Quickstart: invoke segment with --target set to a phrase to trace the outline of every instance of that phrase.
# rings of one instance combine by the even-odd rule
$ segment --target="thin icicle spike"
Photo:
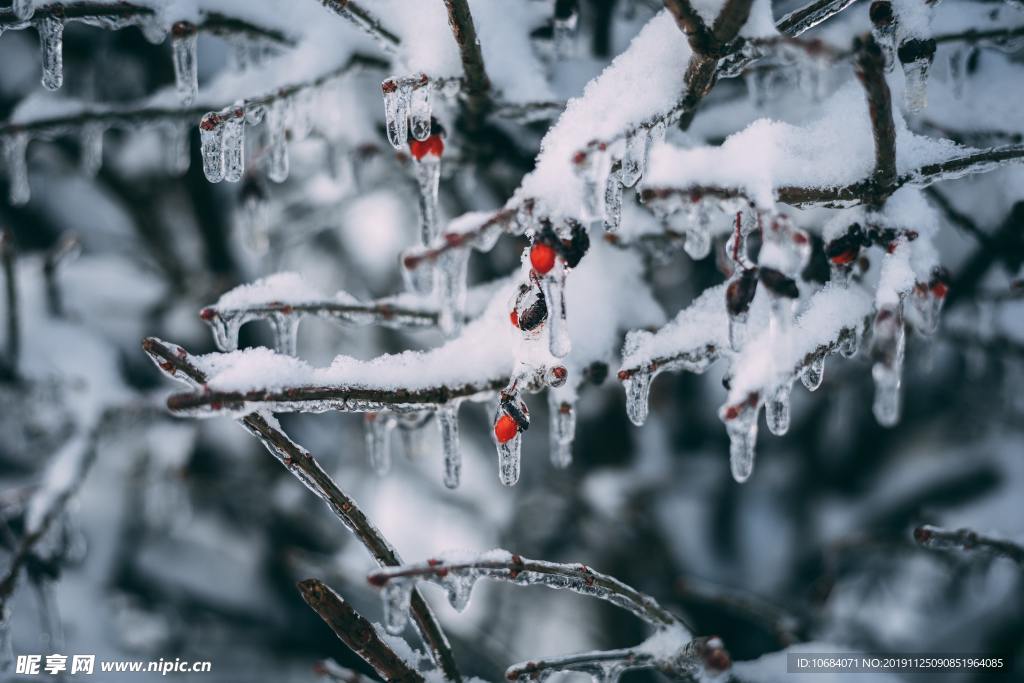
[[[29,140],[28,133],[14,133],[3,137],[3,147],[8,184],[9,200],[11,205],[18,206],[26,204],[29,200],[31,195],[28,178],[27,155],[27,147]]]
[[[767,424],[770,432],[777,436],[783,436],[788,432],[790,424],[790,401],[792,384],[787,382],[776,388],[765,407]]]
[[[390,436],[395,424],[394,420],[388,413],[367,413],[364,417],[365,440],[370,464],[376,474],[382,476],[387,474],[391,466],[391,457]]]
[[[872,351],[875,361],[872,368],[872,375],[875,385],[875,395],[873,405],[873,413],[880,425],[891,427],[898,423],[900,416],[900,392],[905,351],[905,327],[901,311],[885,307],[875,318]]]
[[[927,108],[927,88],[929,72],[931,64],[931,59],[918,59],[902,65],[905,79],[905,106],[910,113],[917,113]]]
[[[566,271],[565,265],[560,262],[543,279],[544,293],[548,309],[548,321],[549,349],[552,355],[558,358],[564,358],[571,350],[571,341],[568,329],[566,299],[565,293]]]
[[[289,160],[287,144],[287,121],[289,117],[290,100],[286,98],[279,98],[270,104],[265,118],[268,134],[267,177],[275,183],[282,183],[289,177]]]
[[[297,356],[297,346],[298,330],[301,319],[300,315],[293,314],[275,313],[268,318],[273,333],[276,350],[282,355]]]
[[[498,461],[499,479],[504,486],[511,487],[517,483],[520,477],[521,461],[522,433],[518,432],[513,438],[503,443],[498,443],[497,447],[498,455]]]
[[[408,122],[412,89],[407,82],[391,78],[384,81],[382,87],[384,97],[386,129],[389,141],[395,149],[404,150],[408,137]]]
[[[105,130],[104,125],[91,123],[83,126],[80,141],[80,163],[83,173],[90,177],[94,177],[101,168],[103,159],[103,146]]]
[[[386,631],[393,635],[400,635],[407,624],[412,592],[414,588],[414,582],[410,580],[392,579],[382,588],[381,593],[383,606],[384,624]]]
[[[653,374],[645,369],[640,369],[623,380],[626,393],[626,409],[628,418],[635,426],[642,426],[646,420],[649,409],[649,395]]]
[[[625,153],[622,160],[622,167],[620,180],[624,187],[634,187],[643,174],[645,168],[650,136],[647,130],[642,128],[637,128],[628,135],[626,142]]]
[[[440,229],[438,211],[438,199],[441,165],[441,159],[435,155],[427,155],[420,159],[414,161],[414,168],[419,190],[419,197],[421,236],[421,243],[425,246],[434,242],[440,235]]]
[[[54,91],[60,88],[63,82],[63,20],[54,16],[46,16],[36,20],[36,25],[39,35],[42,57],[42,85],[48,90]]]
[[[437,407],[437,418],[441,435],[444,465],[444,485],[451,490],[459,486],[461,475],[461,454],[458,423],[458,416],[459,402],[450,402]]]
[[[244,110],[240,107],[231,111],[225,118],[223,125],[223,135],[222,139],[224,162],[224,180],[231,182],[239,182],[244,174],[244,166],[245,162],[244,155],[245,146],[244,142],[245,116]]]
[[[748,402],[741,406],[723,408],[720,414],[725,425],[730,441],[730,467],[733,478],[739,483],[745,482],[753,472],[758,425],[759,404],[752,405]]]
[[[467,274],[469,251],[465,249],[452,249],[443,253],[434,269],[435,283],[434,289],[438,307],[438,326],[443,333],[453,337],[461,329],[465,315],[468,288],[467,281]]]
[[[431,86],[427,77],[423,74],[420,84],[412,90],[410,97],[409,112],[411,133],[414,139],[421,141],[427,140],[431,133],[431,118],[432,114],[431,91]]]
[[[178,22],[173,25],[171,33],[171,39],[176,92],[182,105],[191,105],[197,97],[198,89],[197,43],[198,33],[195,26],[188,22]]]
[[[185,175],[191,165],[190,150],[190,126],[183,123],[172,123],[164,128],[165,144],[164,142],[165,166],[170,174],[177,176]]]
[[[825,361],[824,355],[814,357],[810,363],[805,367],[800,376],[801,381],[805,388],[812,392],[818,389],[821,385],[824,377]]]
[[[200,123],[200,132],[201,152],[204,173],[208,181],[215,183],[221,182],[225,176],[225,146],[224,142],[225,130],[224,122],[221,116],[214,111],[204,116]]]
[[[548,391],[548,404],[550,424],[550,440],[549,455],[552,465],[559,469],[564,469],[570,466],[572,462],[572,445],[574,440],[576,424],[576,412],[574,402],[560,399],[554,391]]]

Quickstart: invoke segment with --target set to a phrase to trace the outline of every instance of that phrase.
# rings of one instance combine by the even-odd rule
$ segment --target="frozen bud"
[[[756,268],[751,268],[742,271],[739,276],[730,282],[726,290],[726,304],[729,314],[734,317],[744,315],[748,310],[756,292],[758,272]]]
[[[948,293],[950,278],[948,271],[944,268],[939,266],[933,269],[929,283],[929,289],[931,294],[938,299],[944,299]]]
[[[920,39],[914,38],[904,42],[898,47],[897,54],[901,63],[905,64],[909,64],[920,61],[932,62],[936,51],[936,41],[933,39]]]
[[[778,296],[795,299],[799,297],[799,292],[795,280],[779,271],[771,268],[762,267],[758,269],[758,278],[769,290]]]
[[[559,387],[565,384],[568,376],[568,371],[564,366],[558,365],[546,369],[544,378],[545,384],[551,387]]]
[[[873,25],[877,28],[881,29],[890,26],[894,20],[894,14],[892,4],[889,0],[876,0],[870,5],[869,12],[869,17]]]
[[[831,263],[838,265],[848,265],[856,261],[862,246],[866,245],[866,237],[860,225],[855,223],[850,226],[845,234],[826,244],[825,249],[826,256]]]
[[[540,287],[522,284],[516,297],[510,319],[519,329],[525,332],[531,332],[537,330],[546,322],[548,315],[548,310],[544,294]]]

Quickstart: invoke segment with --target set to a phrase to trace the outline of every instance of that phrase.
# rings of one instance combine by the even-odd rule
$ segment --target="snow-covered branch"
[[[893,116],[891,95],[885,76],[885,57],[881,49],[871,36],[867,35],[859,41],[854,60],[855,72],[865,90],[872,127],[875,152],[875,166],[871,177],[874,185],[874,190],[880,198],[884,199],[890,192],[889,188],[896,179],[896,131]]]
[[[1024,545],[1012,541],[983,534],[968,528],[953,530],[927,525],[914,528],[913,537],[915,542],[924,547],[937,550],[962,550],[970,552],[980,552],[1005,557],[1024,567]]]
[[[374,626],[325,584],[317,579],[307,579],[297,583],[299,591],[306,602],[350,649],[365,661],[386,681],[408,683],[421,682],[426,679],[404,660],[380,637]]]
[[[240,418],[241,425],[252,434],[301,482],[322,500],[363,545],[374,559],[381,565],[398,566],[401,562],[397,552],[368,519],[352,498],[345,493],[323,469],[311,453],[294,442],[283,431],[271,415],[253,412]],[[435,661],[449,680],[456,681],[460,679],[449,644],[435,616],[418,592],[411,595],[410,609],[422,638],[431,651]],[[155,338],[149,338],[143,341],[143,349],[164,373],[170,377],[193,386],[201,386],[207,382],[207,375],[182,348],[171,346]]]

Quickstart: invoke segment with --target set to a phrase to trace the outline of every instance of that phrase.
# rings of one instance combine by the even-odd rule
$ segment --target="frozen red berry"
[[[930,286],[930,290],[933,296],[937,298],[942,299],[946,297],[949,288],[947,284],[940,280],[935,280]]]
[[[518,426],[515,420],[510,415],[502,414],[494,425],[494,432],[498,442],[503,444],[514,438],[518,433]]]
[[[533,245],[530,251],[530,259],[532,267],[540,274],[546,274],[555,266],[556,252],[552,247],[543,243],[538,243]]]
[[[509,315],[511,324],[515,327],[519,328],[519,319],[518,314],[516,310],[512,310]]]
[[[438,133],[430,136],[425,140],[421,141],[414,139],[409,141],[410,152],[416,160],[422,160],[425,156],[430,155],[441,157],[444,150],[444,143],[442,138]]]

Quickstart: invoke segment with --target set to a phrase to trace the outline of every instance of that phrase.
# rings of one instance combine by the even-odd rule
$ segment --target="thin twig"
[[[308,451],[294,442],[281,430],[272,417],[254,411],[240,419],[242,426],[261,441],[288,471],[318,496],[365,547],[373,558],[382,566],[398,566],[401,562],[396,551],[368,519],[352,498],[345,494]],[[410,608],[421,635],[446,677],[454,682],[461,680],[449,643],[435,616],[418,591],[413,592]],[[205,373],[198,368],[184,349],[169,346],[156,338],[148,338],[143,341],[143,349],[168,376],[195,386],[202,386],[207,380]]]
[[[318,0],[324,7],[351,22],[369,34],[386,48],[392,50],[402,42],[398,36],[385,28],[379,18],[353,0]]]
[[[9,379],[17,376],[17,368],[20,355],[20,318],[18,302],[17,279],[14,239],[13,233],[5,228],[0,231],[0,259],[2,263],[6,300],[6,329],[3,365],[0,371],[4,377]]]
[[[351,650],[369,664],[385,681],[401,683],[420,682],[426,680],[383,641],[372,624],[361,615],[324,583],[316,579],[308,579],[299,582],[297,586],[304,600]]]
[[[955,549],[969,551],[980,551],[1008,558],[1024,567],[1024,546],[1018,543],[981,534],[969,528],[951,530],[928,525],[924,525],[916,528],[913,533],[915,542],[923,547],[940,550],[948,550]]]
[[[876,199],[875,203],[881,204],[892,191],[888,190],[896,179],[896,134],[892,108],[892,98],[885,76],[885,57],[881,49],[870,34],[859,39],[854,62],[856,75],[865,90],[872,127],[875,150],[875,167],[871,177],[875,186]]]
[[[447,9],[449,25],[458,47],[466,79],[467,106],[475,124],[479,124],[481,117],[490,109],[489,93],[491,89],[491,83],[486,71],[481,48],[468,0],[444,0]]]
[[[63,298],[57,275],[59,267],[70,258],[74,258],[80,250],[80,242],[74,234],[65,234],[54,246],[45,253],[43,267],[47,305],[50,315],[61,318],[64,314]]]

